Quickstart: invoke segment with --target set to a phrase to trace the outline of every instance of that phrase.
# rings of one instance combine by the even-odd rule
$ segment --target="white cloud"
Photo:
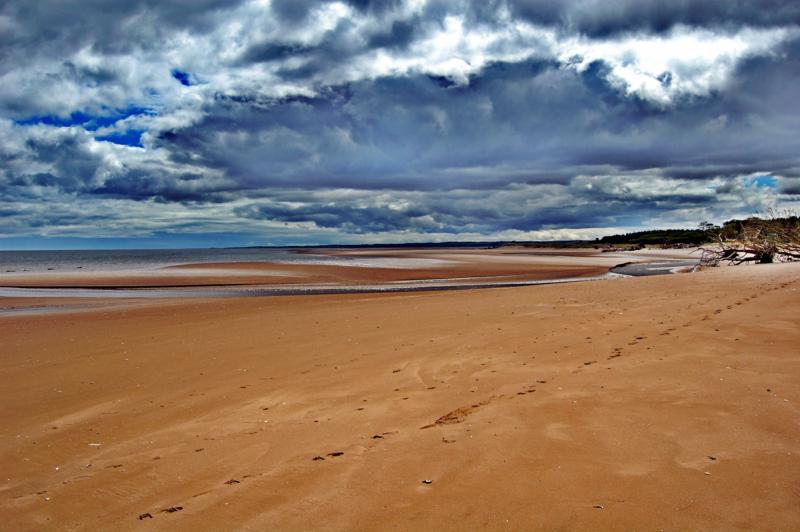
[[[731,78],[736,67],[741,61],[750,57],[770,54],[781,43],[800,34],[796,28],[778,28],[760,29],[742,28],[732,32],[724,32],[678,26],[665,35],[628,35],[607,40],[594,40],[582,37],[574,37],[559,43],[557,52],[560,60],[582,72],[594,61],[603,61],[611,67],[610,82],[627,95],[635,95],[662,106],[670,105],[681,95],[706,96],[713,90],[723,89]]]

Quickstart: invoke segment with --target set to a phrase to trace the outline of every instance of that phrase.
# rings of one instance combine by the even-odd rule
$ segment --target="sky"
[[[0,249],[241,246],[445,241],[586,239],[638,229],[684,227],[800,206],[800,3],[795,0],[485,0],[472,2],[453,0],[139,0],[0,0]]]

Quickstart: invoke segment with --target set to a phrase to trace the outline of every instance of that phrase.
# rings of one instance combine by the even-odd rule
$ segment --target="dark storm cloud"
[[[271,62],[285,59],[294,56],[305,55],[313,51],[312,47],[305,46],[297,44],[293,44],[274,42],[262,42],[254,45],[247,49],[242,55],[239,60],[242,64]]]
[[[744,0],[711,1],[707,0],[618,0],[613,2],[597,0],[572,0],[557,2],[546,0],[509,0],[507,4],[513,13],[525,19],[539,24],[559,26],[566,30],[576,31],[594,37],[602,37],[625,32],[664,32],[679,24],[702,27],[765,26],[800,24],[800,5],[794,0],[768,0],[756,2]]]
[[[789,156],[798,145],[792,127],[798,120],[784,111],[793,102],[792,88],[800,76],[795,65],[773,59],[746,64],[741,73],[742,94],[721,94],[688,102],[681,108],[663,112],[635,98],[622,98],[591,72],[578,74],[548,62],[496,64],[484,70],[465,87],[447,87],[427,77],[384,78],[341,86],[314,98],[261,101],[220,99],[197,124],[162,136],[157,145],[167,149],[176,162],[201,161],[204,166],[224,169],[245,187],[286,186],[300,178],[305,185],[339,187],[431,189],[461,187],[492,187],[513,182],[539,183],[567,181],[570,177],[604,165],[623,170],[660,169],[666,176],[699,178],[738,175],[758,170],[776,172],[798,164],[797,156]],[[466,170],[493,167],[491,175]],[[724,127],[718,127],[720,117],[724,117]],[[754,102],[751,94],[763,95]]]
[[[209,185],[200,175],[191,174],[166,175],[162,174],[156,175],[138,170],[107,178],[102,185],[84,191],[88,194],[136,200],[147,200],[154,199],[161,202],[215,202],[215,193],[219,191],[217,186]]]
[[[3,2],[0,6],[0,19],[8,22],[0,31],[0,76],[5,76],[6,91],[0,98],[0,113],[17,119],[50,113],[62,116],[75,112],[100,112],[125,107],[135,102],[142,103],[147,95],[157,95],[159,90],[146,86],[132,87],[138,81],[131,71],[130,61],[160,53],[165,41],[185,32],[198,37],[215,29],[221,16],[236,9],[244,0],[202,0],[187,2],[180,0],[143,0],[132,2],[108,2],[101,0],[42,0],[34,2]],[[74,93],[67,102],[62,87],[83,92],[83,98]],[[164,65],[164,75],[169,77],[169,69],[180,65]],[[80,103],[71,100],[77,97]]]
[[[355,57],[373,50],[381,49],[394,50],[404,50],[416,40],[428,34],[430,24],[437,23],[422,16],[415,16],[408,20],[382,21],[379,17],[371,27],[356,32],[352,21],[343,18],[334,28],[327,31],[313,44],[276,39],[272,36],[253,43],[243,50],[236,61],[236,65],[245,66],[252,64],[269,64],[277,66],[277,75],[286,80],[316,82],[327,75],[339,71]],[[286,63],[290,60],[301,60],[301,64]],[[383,9],[390,10],[393,6],[388,6]],[[297,5],[291,9],[300,9]],[[370,12],[376,9],[370,8]]]
[[[370,36],[367,42],[370,48],[402,48],[408,46],[413,40],[417,26],[413,22],[401,21],[394,21],[388,30],[376,33]]]
[[[284,22],[298,23],[304,21],[311,9],[318,3],[314,0],[274,0],[271,4],[272,12]]]
[[[505,9],[514,17],[539,25],[553,27],[566,32],[576,32],[593,37],[602,37],[628,32],[663,33],[679,25],[703,27],[728,28],[746,26],[764,27],[800,24],[800,7],[794,0],[765,0],[756,2],[745,0],[712,1],[706,0],[616,0],[612,1],[594,0],[488,0],[477,2],[435,0],[427,3],[424,11],[427,19],[439,21],[449,14],[463,14],[470,23],[502,24]],[[364,3],[381,5],[383,10],[394,8],[400,2],[350,2],[351,4]]]
[[[132,227],[138,217],[165,230],[230,230],[230,226],[312,228],[328,235],[426,234],[475,235],[598,227],[634,227],[662,221],[688,223],[698,218],[719,218],[797,201],[800,166],[800,115],[796,110],[796,88],[800,82],[800,6],[795,2],[768,0],[762,2],[517,0],[476,2],[431,0],[415,8],[402,1],[272,1],[268,6],[248,1],[41,2],[0,3],[0,214],[16,234],[57,226],[97,228],[105,218]],[[752,181],[756,175],[775,176],[770,187]],[[172,209],[197,217],[178,223]]]
[[[416,229],[424,231],[431,228],[430,224],[421,223],[416,220],[415,211],[405,210],[400,211],[388,208],[360,207],[345,205],[322,205],[310,204],[297,209],[283,205],[248,206],[236,210],[236,214],[245,218],[264,219],[285,222],[313,222],[317,227],[342,229],[351,233],[369,233]]]
[[[324,0],[321,2],[317,0],[273,0],[271,6],[274,13],[284,21],[296,23],[304,21],[312,10],[322,3],[329,3],[331,0]],[[345,0],[345,3],[351,6],[362,13],[381,14],[395,9],[402,4],[402,0]]]
[[[109,2],[102,0],[38,0],[34,2],[4,2],[0,7],[0,13],[14,21],[13,29],[0,38],[0,49],[4,58],[15,53],[56,54],[63,56],[73,50],[89,45],[98,51],[113,54],[127,53],[132,49],[157,47],[161,38],[170,32],[185,30],[196,32],[210,31],[217,23],[216,16],[241,4],[243,0],[195,0],[188,2],[181,0],[141,0],[134,2]]]
[[[660,0],[620,0],[613,2],[594,0],[495,0],[478,2],[430,0],[420,12],[405,20],[386,20],[386,14],[397,11],[403,3],[399,1],[372,2],[364,0],[346,2],[361,12],[375,17],[376,26],[364,34],[355,36],[347,31],[350,21],[344,20],[335,28],[327,32],[320,43],[312,47],[271,38],[252,44],[240,57],[241,62],[259,62],[280,60],[296,56],[310,58],[310,64],[285,71],[285,75],[297,78],[313,78],[315,74],[346,62],[353,55],[370,49],[405,47],[434,28],[441,28],[447,16],[461,16],[468,26],[502,26],[507,24],[506,12],[514,19],[554,29],[565,34],[578,34],[599,38],[631,33],[664,33],[680,25],[729,31],[745,27],[783,27],[800,24],[800,4],[792,0],[767,0],[760,2],[733,0],[722,2],[702,0],[677,0],[671,3]],[[332,2],[308,0],[277,0],[271,5],[275,15],[286,24],[303,25],[314,8]],[[672,76],[666,71],[662,81],[668,84]]]
[[[608,189],[582,190],[577,186],[544,188],[523,186],[509,192],[465,190],[455,191],[433,191],[423,194],[394,191],[391,196],[396,200],[402,200],[402,207],[395,204],[365,203],[365,197],[361,196],[345,201],[332,201],[323,194],[292,194],[283,197],[283,201],[268,200],[236,209],[235,214],[244,218],[285,222],[310,222],[319,227],[340,229],[350,233],[362,233],[407,231],[449,233],[454,234],[467,231],[490,234],[506,231],[531,231],[556,228],[604,227],[618,225],[635,225],[644,217],[681,208],[715,203],[714,196],[706,194],[676,193],[620,196],[619,192]]]
[[[9,184],[15,186],[35,185],[40,186],[57,186],[65,190],[77,190],[93,179],[100,164],[99,157],[91,151],[84,141],[85,136],[73,130],[67,130],[60,134],[32,136],[25,141],[21,152],[15,153],[14,157],[24,159],[30,158],[42,165],[53,169],[52,173],[44,172],[31,174],[23,173],[10,175]]]

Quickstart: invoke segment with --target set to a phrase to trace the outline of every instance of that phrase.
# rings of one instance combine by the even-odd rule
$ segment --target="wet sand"
[[[634,252],[606,253],[590,248],[555,249],[508,246],[501,248],[379,248],[375,249],[349,248],[298,250],[294,258],[300,262],[243,262],[193,263],[132,270],[83,271],[79,272],[15,273],[0,275],[0,315],[70,311],[103,306],[119,299],[150,299],[248,297],[366,293],[410,292],[522,286],[590,281],[621,275],[642,275],[661,274],[692,269],[698,260],[690,250],[641,250]]]
[[[800,528],[800,387],[800,264],[717,269],[689,274],[608,280],[588,283],[451,292],[119,302],[113,307],[49,314],[0,316],[2,401],[0,516],[10,529],[306,530],[311,529],[493,529],[791,530]]]
[[[39,274],[9,273],[0,275],[0,287],[87,287],[108,288],[252,286],[303,284],[337,284],[342,286],[420,280],[475,279],[491,282],[500,279],[507,281],[525,281],[600,276],[618,263],[693,258],[688,252],[676,251],[662,252],[656,251],[621,253],[603,253],[592,249],[556,250],[509,247],[495,250],[489,249],[468,250],[464,249],[314,249],[314,255],[330,256],[332,261],[317,263],[244,262],[187,264],[149,270],[102,272],[51,272]]]

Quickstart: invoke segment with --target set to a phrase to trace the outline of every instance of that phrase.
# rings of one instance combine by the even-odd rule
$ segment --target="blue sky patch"
[[[80,126],[89,131],[94,131],[100,128],[110,126],[121,120],[134,116],[145,115],[152,115],[157,114],[151,109],[138,106],[130,106],[125,108],[111,110],[106,114],[100,114],[96,115],[80,112],[75,112],[67,117],[61,117],[53,115],[34,116],[26,119],[14,121],[18,125],[46,125],[56,127],[63,127]]]
[[[182,85],[187,86],[192,86],[192,76],[190,73],[186,72],[176,69],[172,69],[171,72],[172,77],[179,81]]]
[[[776,188],[778,184],[777,180],[774,176],[768,175],[760,175],[752,178],[747,182],[747,187],[768,188]]]
[[[143,147],[141,141],[141,137],[144,132],[144,130],[131,129],[124,132],[111,134],[103,136],[96,137],[96,140],[105,141],[128,146]]]

